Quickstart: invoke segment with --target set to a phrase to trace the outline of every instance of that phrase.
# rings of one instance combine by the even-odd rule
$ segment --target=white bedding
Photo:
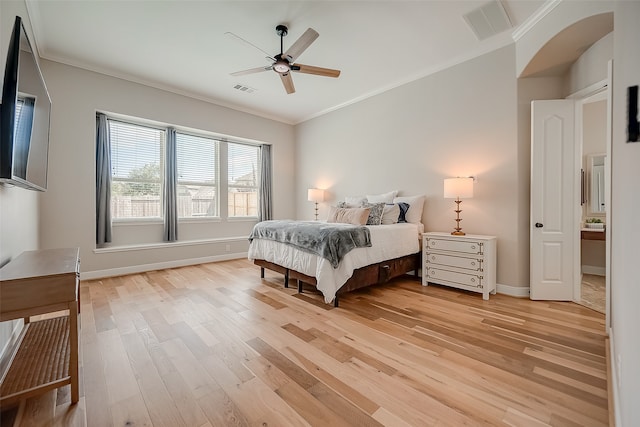
[[[371,237],[372,247],[354,249],[345,256],[336,269],[332,267],[329,261],[316,255],[305,252],[283,243],[260,239],[254,239],[250,245],[248,255],[249,260],[262,259],[316,278],[318,288],[323,294],[326,303],[330,303],[334,298],[338,290],[352,275],[354,270],[365,266],[419,252],[419,236],[423,224],[399,223],[398,224],[369,226]]]

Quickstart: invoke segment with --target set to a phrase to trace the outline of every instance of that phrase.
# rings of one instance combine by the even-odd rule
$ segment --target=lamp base
[[[455,209],[456,215],[456,220],[455,218],[456,223],[456,227],[453,229],[456,231],[451,232],[451,235],[457,235],[462,236],[467,234],[460,230],[462,230],[460,226],[460,222],[461,220],[459,215],[461,211],[460,209],[460,205],[461,201],[458,197],[455,201],[456,205],[456,211]]]

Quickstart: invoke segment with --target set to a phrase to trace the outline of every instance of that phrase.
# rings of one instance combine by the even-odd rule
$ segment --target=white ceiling
[[[513,25],[511,29],[482,41],[478,40],[463,18],[464,14],[485,4],[489,0],[337,1],[201,1],[174,0],[156,1],[92,1],[26,0],[38,49],[41,57],[172,91],[289,123],[297,123],[423,76],[513,41],[512,32],[544,4],[545,0],[501,0]],[[233,78],[229,73],[268,64],[258,50],[225,36],[225,32],[232,32],[274,55],[280,52],[279,38],[274,29],[279,23],[289,26],[289,34],[284,40],[285,51],[309,26],[321,35],[299,58],[300,63],[343,70],[338,79],[292,72],[296,90],[295,94],[287,95],[277,74],[271,71]],[[244,93],[232,87],[237,84],[255,88],[254,93]]]

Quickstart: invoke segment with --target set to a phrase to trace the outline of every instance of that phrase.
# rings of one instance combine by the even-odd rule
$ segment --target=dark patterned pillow
[[[400,209],[400,213],[398,219],[398,223],[406,223],[407,221],[405,216],[410,206],[408,203],[402,202],[397,203]]]
[[[360,207],[365,208],[369,208],[370,210],[368,219],[366,225],[380,225],[381,223],[382,217],[384,210],[385,203],[362,203]]]

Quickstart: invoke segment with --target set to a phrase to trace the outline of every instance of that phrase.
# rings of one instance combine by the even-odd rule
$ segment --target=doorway
[[[576,285],[574,302],[600,312],[606,315],[606,276],[607,266],[606,235],[608,203],[607,204],[608,183],[610,175],[607,158],[608,106],[608,92],[605,88],[600,91],[584,98],[576,107],[580,110],[577,115],[580,132],[582,181],[580,223],[580,234],[579,281]]]
[[[610,229],[607,225],[610,211],[611,93],[609,84],[613,66],[609,62],[609,78],[563,100],[532,101],[531,216],[531,299],[575,301],[579,304],[582,300],[582,278],[591,279],[585,286],[585,295],[589,298],[589,285],[600,290],[597,296],[604,300],[605,328],[609,329],[610,315]],[[604,296],[600,285],[602,281],[583,275],[582,256],[586,251],[581,250],[583,240],[596,237],[600,240],[600,264],[593,270],[585,269],[584,273],[604,277]],[[585,112],[605,107],[598,120],[600,139],[600,144],[593,154],[583,157],[583,151],[588,149],[588,143],[583,148],[583,138],[589,138],[594,132],[589,126],[593,120]],[[600,223],[591,222],[586,226],[588,218],[599,219]],[[594,176],[594,183],[589,185],[589,179]],[[588,206],[588,201],[594,203],[593,208]],[[592,188],[595,194],[588,194]]]

